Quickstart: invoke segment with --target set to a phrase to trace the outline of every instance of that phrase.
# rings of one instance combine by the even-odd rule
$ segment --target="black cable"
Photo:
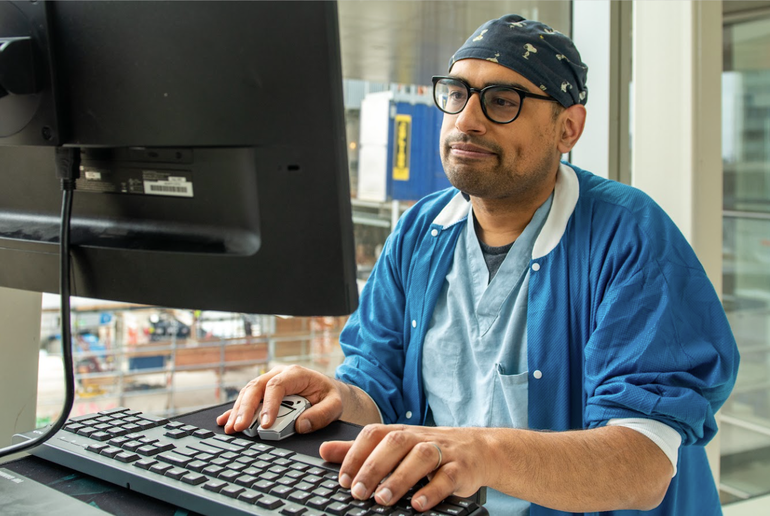
[[[31,440],[0,448],[0,458],[41,445],[61,429],[68,418],[74,403],[74,372],[72,352],[70,290],[70,230],[73,194],[79,174],[80,150],[76,148],[69,148],[57,147],[56,152],[56,166],[57,176],[61,179],[62,198],[59,259],[60,270],[61,332],[62,353],[65,387],[65,398],[60,416],[53,424],[42,430],[34,430],[41,435]]]

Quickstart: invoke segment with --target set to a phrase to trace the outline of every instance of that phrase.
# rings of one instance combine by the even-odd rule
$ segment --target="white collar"
[[[558,244],[562,237],[579,197],[579,185],[576,173],[570,166],[561,163],[558,170],[554,192],[554,199],[547,219],[534,245],[532,259],[540,258],[551,252]],[[471,204],[459,191],[442,210],[432,222],[444,229],[466,220],[470,211]]]

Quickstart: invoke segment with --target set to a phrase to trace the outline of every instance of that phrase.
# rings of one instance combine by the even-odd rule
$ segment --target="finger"
[[[400,499],[407,491],[424,477],[435,470],[439,461],[442,457],[436,446],[430,442],[423,441],[414,444],[400,463],[396,464],[393,471],[376,489],[375,500],[382,505],[390,505]]]
[[[342,463],[346,455],[352,446],[354,441],[328,441],[322,443],[319,449],[319,454],[324,461],[341,464]]]
[[[345,488],[351,488],[353,480],[366,460],[377,445],[387,433],[389,426],[378,424],[371,424],[365,426],[358,435],[353,443],[349,448],[341,464],[339,476],[340,485]],[[367,497],[362,494],[362,498]]]
[[[269,372],[251,381],[241,390],[230,414],[228,421],[225,425],[225,433],[232,433],[242,431],[250,425],[257,409],[262,400],[264,389],[264,385],[269,377]]]
[[[225,412],[219,416],[217,417],[216,421],[217,425],[222,426],[229,420],[230,413],[232,412],[232,409],[230,409]]]
[[[378,429],[382,436],[372,450],[371,447],[372,442],[363,443],[362,450],[371,450],[366,456],[357,473],[353,478],[351,490],[353,496],[359,499],[367,499],[386,476],[392,472],[403,459],[407,456],[418,441],[417,435],[413,431],[389,427],[385,427],[385,430]],[[358,442],[358,438],[342,465],[347,464],[351,455],[360,461],[360,453],[356,446]]]
[[[342,411],[342,405],[338,396],[330,394],[325,397],[320,401],[307,409],[300,415],[295,424],[295,430],[301,434],[309,433],[318,430],[327,426],[340,418]]]
[[[264,428],[269,428],[274,423],[280,409],[281,403],[287,392],[282,377],[279,375],[274,377],[266,383],[265,389],[263,394],[262,405],[259,416],[260,420],[260,425]]]
[[[428,484],[416,492],[412,498],[411,503],[412,507],[418,511],[423,512],[435,506],[445,499],[458,491],[458,487],[455,483],[453,479],[459,476],[452,471],[457,465],[453,463],[445,465],[437,470]]]

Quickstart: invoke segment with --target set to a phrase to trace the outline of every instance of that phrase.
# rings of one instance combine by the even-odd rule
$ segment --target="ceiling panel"
[[[418,84],[430,84],[431,75],[445,72],[450,57],[482,22],[515,12],[527,18],[537,19],[564,33],[570,34],[570,1],[501,1],[468,0],[426,1],[340,0],[338,4],[343,73],[346,78],[385,83]]]

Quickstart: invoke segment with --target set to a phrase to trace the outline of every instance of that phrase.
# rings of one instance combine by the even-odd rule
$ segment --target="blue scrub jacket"
[[[694,516],[721,514],[720,502],[703,446],[716,434],[715,413],[728,397],[736,378],[740,356],[721,303],[689,243],[662,209],[643,192],[562,163],[558,172],[552,208],[535,245],[531,262],[527,321],[529,381],[529,428],[557,431],[600,427],[613,418],[651,418],[667,424],[681,434],[678,470],[661,505],[653,511],[613,511],[600,514],[619,515],[636,514]],[[427,408],[421,377],[423,340],[470,205],[456,189],[448,189],[424,198],[401,217],[363,290],[358,308],[339,337],[346,357],[336,377],[365,390],[377,404],[386,423],[424,424]],[[531,516],[568,514],[532,504]]]

